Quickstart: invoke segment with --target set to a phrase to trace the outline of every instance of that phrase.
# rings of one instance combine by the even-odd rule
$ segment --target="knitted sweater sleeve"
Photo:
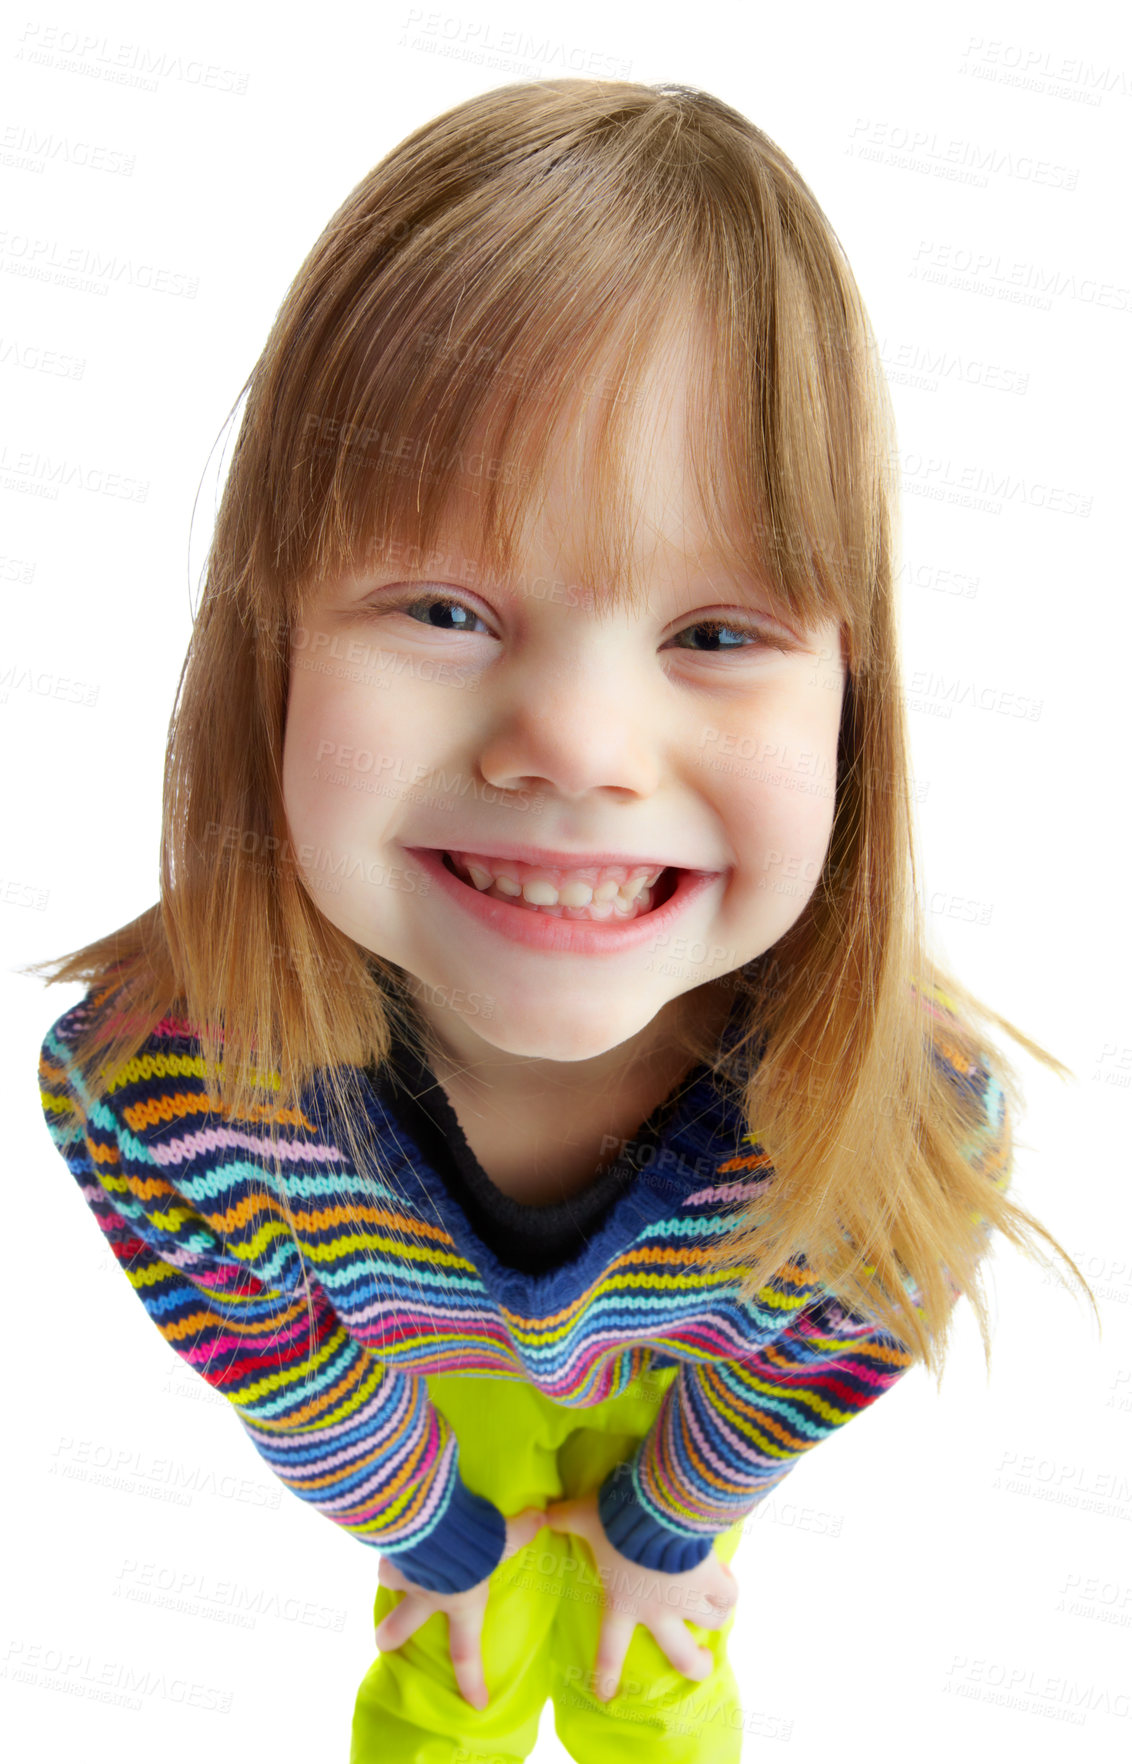
[[[390,1557],[416,1584],[438,1592],[464,1591],[492,1572],[503,1555],[506,1521],[493,1503],[467,1489],[459,1474],[457,1442],[448,1422],[429,1400],[424,1381],[392,1369],[346,1331],[320,1284],[291,1270],[277,1285],[261,1279],[229,1248],[214,1212],[205,1219],[166,1178],[152,1150],[132,1131],[115,1100],[93,1097],[69,1051],[66,1015],[48,1032],[39,1057],[41,1100],[47,1127],[115,1259],[160,1333],[183,1361],[230,1402],[258,1454],[291,1491],[360,1542]]]
[[[807,1307],[764,1348],[745,1357],[711,1363],[685,1362],[665,1393],[653,1425],[632,1458],[613,1468],[599,1491],[598,1509],[607,1537],[621,1553],[641,1566],[678,1574],[696,1566],[708,1556],[715,1538],[747,1516],[812,1448],[886,1392],[912,1364],[899,1342],[829,1301]]]
[[[676,1573],[694,1568],[709,1555],[713,1540],[749,1514],[810,1450],[884,1394],[913,1364],[903,1344],[869,1320],[852,1314],[819,1289],[795,1309],[793,1318],[758,1351],[729,1361],[684,1363],[667,1389],[655,1419],[634,1455],[609,1473],[599,1491],[598,1510],[608,1538],[621,1553],[640,1566]],[[1011,1134],[1002,1089],[995,1078],[981,1073],[985,1120],[963,1151],[997,1186],[1006,1186]],[[914,1302],[920,1302],[913,1282],[905,1281]]]

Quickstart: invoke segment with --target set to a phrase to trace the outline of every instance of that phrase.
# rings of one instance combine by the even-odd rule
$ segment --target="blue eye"
[[[721,621],[700,621],[681,632],[679,637],[685,637],[693,633],[728,633],[738,634],[740,638],[753,641],[757,644],[765,644],[769,641],[762,632],[755,628],[741,625],[730,625]],[[737,643],[723,643],[706,653],[725,653],[734,649],[748,647],[748,641]]]
[[[456,597],[434,593],[418,593],[361,607],[363,614],[377,616],[399,612],[444,634],[473,633],[476,625],[486,632],[488,628],[472,608]],[[671,640],[673,646],[688,647],[680,641],[694,634],[705,635],[714,640],[709,647],[691,652],[707,655],[718,655],[756,651],[775,650],[786,653],[796,646],[772,631],[765,630],[759,626],[708,619],[696,621]],[[445,623],[445,616],[458,615],[457,623]],[[421,609],[428,609],[423,619],[416,616]],[[438,617],[434,615],[438,609],[443,609]],[[723,640],[726,635],[735,641]]]
[[[429,617],[414,621],[426,624],[447,634],[470,629],[473,623],[484,624],[477,615],[461,601],[440,595],[427,594],[384,603],[363,609],[368,612],[378,613],[393,611],[402,611],[412,618],[417,608],[429,608]],[[432,617],[432,610],[438,607],[464,615],[467,622],[447,625]]]

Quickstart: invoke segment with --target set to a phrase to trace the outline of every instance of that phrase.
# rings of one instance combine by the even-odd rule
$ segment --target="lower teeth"
[[[512,897],[496,893],[495,888],[483,892],[492,898],[501,900],[510,905],[547,916],[598,922],[611,919],[626,921],[641,916],[651,909],[651,891],[647,889],[627,908],[623,908],[617,901],[592,903],[589,907],[570,908],[559,905],[542,905],[531,903],[521,897]]]
[[[652,908],[654,895],[664,884],[665,878],[663,874],[651,888],[644,888],[628,908],[623,908],[617,900],[592,903],[586,907],[566,907],[560,904],[542,905],[529,902],[521,896],[511,896],[499,891],[494,884],[486,890],[474,890],[483,897],[531,912],[572,920],[598,922],[612,920],[628,922],[649,912]],[[449,855],[445,853],[444,862],[446,867],[469,887],[474,888],[474,884],[460,874]]]
[[[596,902],[587,907],[566,907],[560,904],[544,905],[529,902],[521,896],[508,896],[494,887],[480,892],[482,896],[525,911],[560,918],[598,922],[609,920],[627,921],[640,916],[651,909],[651,890],[645,889],[627,909],[616,901]]]

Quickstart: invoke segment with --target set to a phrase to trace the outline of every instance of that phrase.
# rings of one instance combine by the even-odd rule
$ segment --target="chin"
[[[501,1052],[532,1059],[571,1064],[599,1058],[613,1049],[635,1031],[629,1030],[624,1036],[608,1027],[600,1028],[590,1026],[572,1031],[562,1025],[545,1025],[539,1030],[534,1025],[515,1034],[498,1034],[493,1023],[491,1035],[486,1034],[484,1027],[476,1026],[478,1033]]]
[[[648,1016],[620,1022],[607,1010],[596,1014],[590,1005],[576,1017],[559,1007],[553,1019],[549,1017],[545,1008],[537,1003],[525,1009],[507,1006],[497,998],[492,1018],[487,1020],[469,1016],[463,1020],[482,1040],[504,1054],[566,1064],[596,1060],[642,1031],[652,1019]]]

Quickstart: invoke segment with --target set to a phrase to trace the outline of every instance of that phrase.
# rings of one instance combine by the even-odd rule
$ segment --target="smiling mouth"
[[[527,882],[519,889],[517,881],[504,877],[485,887],[478,886],[464,865],[454,859],[450,853],[444,852],[441,857],[445,868],[463,884],[483,896],[522,911],[575,921],[628,923],[658,909],[673,896],[682,872],[671,866],[663,870],[651,888],[619,890],[610,898],[577,905],[565,904],[552,898],[556,892],[546,884]]]

